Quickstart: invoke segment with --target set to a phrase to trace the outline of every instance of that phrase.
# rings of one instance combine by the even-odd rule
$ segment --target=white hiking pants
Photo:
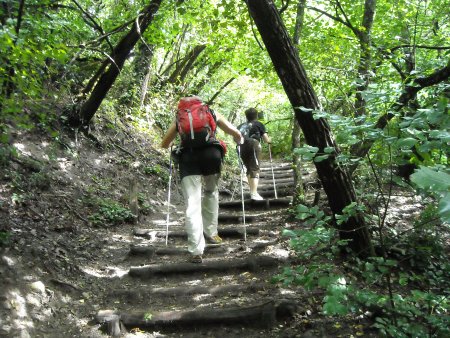
[[[205,241],[204,234],[208,237],[216,236],[218,233],[217,229],[218,221],[218,204],[219,200],[218,187],[218,182],[220,174],[207,175],[209,176],[195,175],[185,176],[181,181],[182,192],[185,202],[185,225],[188,237],[188,251],[193,255],[202,255],[205,247]],[[204,185],[202,198],[202,178]]]

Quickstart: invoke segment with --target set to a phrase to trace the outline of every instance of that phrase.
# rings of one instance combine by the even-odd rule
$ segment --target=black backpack
[[[245,140],[246,139],[255,139],[259,141],[261,137],[259,130],[259,129],[254,123],[250,122],[246,122],[242,124],[238,127],[238,128]]]

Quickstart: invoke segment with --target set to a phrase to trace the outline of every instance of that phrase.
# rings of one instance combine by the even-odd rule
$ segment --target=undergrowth
[[[323,314],[335,317],[350,315],[368,318],[381,335],[391,337],[450,337],[450,303],[448,298],[450,265],[445,257],[444,244],[436,235],[437,208],[430,206],[424,209],[411,231],[400,238],[395,238],[396,245],[405,249],[396,251],[386,247],[382,251],[388,253],[363,260],[353,257],[342,261],[340,254],[347,243],[338,239],[338,233],[331,217],[320,211],[318,207],[309,207],[301,205],[296,208],[297,218],[302,221],[304,229],[284,230],[284,235],[290,237],[290,245],[298,257],[298,265],[284,267],[281,273],[274,277],[274,281],[293,286],[301,286],[308,290],[314,290],[323,292],[322,307]],[[336,219],[341,220],[349,216],[344,213]],[[347,208],[345,212],[352,212],[353,208]],[[428,222],[431,218],[434,222]]]

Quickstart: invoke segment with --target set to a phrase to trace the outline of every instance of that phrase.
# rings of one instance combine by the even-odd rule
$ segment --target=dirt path
[[[271,279],[289,259],[287,244],[280,234],[287,225],[285,221],[290,200],[289,194],[293,183],[292,171],[288,163],[275,163],[273,172],[280,185],[277,191],[278,199],[274,199],[274,191],[271,167],[263,166],[259,192],[267,198],[263,201],[245,200],[245,228],[244,225],[240,190],[232,196],[221,196],[219,234],[225,241],[222,245],[208,245],[202,264],[189,263],[183,221],[182,201],[176,188],[172,200],[170,228],[167,247],[165,243],[166,213],[161,211],[159,220],[156,216],[152,224],[134,229],[133,234],[115,234],[118,240],[116,247],[111,245],[109,264],[98,278],[110,278],[108,290],[98,290],[103,297],[93,296],[96,300],[96,325],[113,336],[131,332],[147,336],[186,337],[243,337],[276,336],[290,318],[303,314],[305,310],[299,307],[299,296],[282,289],[271,283]],[[102,265],[98,262],[92,265]]]

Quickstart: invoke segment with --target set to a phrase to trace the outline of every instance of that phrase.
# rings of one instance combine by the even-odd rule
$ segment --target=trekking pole
[[[236,148],[238,156],[238,160],[241,168],[240,182],[241,186],[241,195],[242,207],[243,217],[244,237],[244,241],[247,242],[246,224],[245,211],[244,193],[243,188],[243,171],[244,173],[243,164],[240,155],[240,145],[237,145]]]
[[[170,151],[169,170],[169,176],[168,189],[167,208],[166,227],[166,233],[165,244],[167,247],[168,243],[168,233],[169,229],[170,209],[171,190],[172,172],[172,147],[171,145]]]
[[[277,193],[275,179],[273,168],[272,160],[271,149],[271,145],[272,144],[268,143],[269,147],[269,153],[271,168],[272,175],[273,181],[274,191],[275,195],[275,199],[279,198],[277,197]]]

